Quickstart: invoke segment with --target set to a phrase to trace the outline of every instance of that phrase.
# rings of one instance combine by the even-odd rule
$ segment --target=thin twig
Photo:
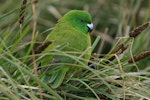
[[[32,3],[33,19],[33,26],[32,37],[32,41],[34,41],[34,40],[35,36],[34,38],[35,35],[37,23],[36,18],[36,4],[34,3]],[[38,73],[36,61],[34,47],[32,50],[32,57],[34,68],[34,72],[36,75],[38,79]],[[43,100],[42,91],[42,89],[39,83],[38,84],[40,95],[40,99]],[[34,2],[34,0],[31,1]]]

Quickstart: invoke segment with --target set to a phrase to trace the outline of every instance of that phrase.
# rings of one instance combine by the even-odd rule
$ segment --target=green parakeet
[[[80,67],[78,67],[79,64],[77,60],[75,59],[78,59],[83,63],[87,65],[90,58],[91,52],[91,41],[89,32],[91,32],[93,28],[93,26],[90,14],[88,12],[79,10],[71,10],[58,20],[58,22],[52,31],[47,37],[45,41],[52,41],[52,44],[51,44],[42,52],[50,54],[48,54],[42,58],[41,63],[42,66],[46,66],[44,70],[46,71],[42,77],[42,81],[49,83],[51,83],[51,85],[53,88],[57,88],[62,82],[66,74],[66,73],[73,72]],[[80,59],[81,57],[81,61]]]

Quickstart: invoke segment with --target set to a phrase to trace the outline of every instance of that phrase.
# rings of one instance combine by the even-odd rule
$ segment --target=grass
[[[60,0],[46,1],[38,1],[34,2],[31,0],[26,3],[25,0],[23,5],[21,1],[18,2],[7,0],[3,1],[0,1],[1,5],[0,12],[0,78],[0,100],[18,100],[22,99],[29,100],[76,100],[150,100],[150,84],[150,72],[149,53],[150,47],[149,32],[150,30],[149,25],[142,30],[142,25],[149,22],[150,8],[149,7],[150,2],[147,0],[122,0],[118,1],[114,0],[110,1],[111,0],[92,0],[78,0],[74,1],[68,0],[64,2]],[[41,75],[37,68],[38,62],[43,56],[48,55],[53,55],[53,52],[45,53],[35,54],[34,50],[41,44],[52,29],[58,20],[63,14],[72,9],[81,9],[88,10],[92,16],[95,29],[91,34],[92,44],[92,51],[93,51],[90,63],[97,65],[96,69],[89,68],[87,69],[75,71],[76,72],[70,74],[70,77],[66,77],[64,81],[61,86],[55,89],[40,80]],[[70,56],[82,65],[78,67],[83,69],[88,66],[84,64],[79,60],[75,57],[66,54],[65,52],[58,51],[57,50],[58,54]],[[131,31],[135,34],[139,35],[130,38]],[[130,58],[134,62],[129,63]],[[138,60],[136,60],[137,57],[141,58]],[[18,23],[19,20],[21,24]]]

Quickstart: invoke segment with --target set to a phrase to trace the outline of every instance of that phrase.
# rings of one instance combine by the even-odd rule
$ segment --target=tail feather
[[[41,79],[43,82],[50,83],[53,88],[56,88],[60,86],[64,79],[67,72],[69,68],[67,67],[63,67],[62,69],[53,73],[49,73],[44,75]]]
[[[49,74],[45,76],[49,77],[48,81],[47,79],[48,83],[52,83],[57,77],[57,74],[59,73],[56,72],[54,73],[49,75]]]
[[[56,88],[60,86],[63,81],[68,70],[68,68],[63,68],[63,69],[57,72],[57,78],[53,81],[52,86],[54,88]]]

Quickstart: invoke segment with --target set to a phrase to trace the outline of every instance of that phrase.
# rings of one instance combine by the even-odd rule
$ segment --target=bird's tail
[[[63,68],[57,71],[50,73],[48,73],[42,76],[41,80],[44,82],[48,83],[49,84],[50,83],[52,88],[56,88],[60,86],[64,79],[66,74],[69,69],[68,67],[63,67]]]

